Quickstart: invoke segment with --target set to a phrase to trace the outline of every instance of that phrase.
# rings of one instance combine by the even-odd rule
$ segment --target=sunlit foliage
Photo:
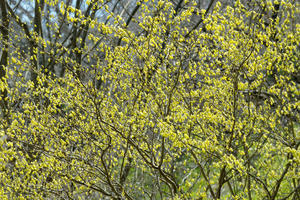
[[[226,1],[210,1],[204,6],[195,0],[164,1],[160,0],[120,1],[89,0],[64,1],[44,0],[26,1],[19,5],[26,5],[33,13],[27,17],[19,17],[17,4],[14,8],[11,2],[1,0],[1,38],[0,95],[1,107],[0,132],[1,136],[0,167],[0,199],[300,199],[300,176],[299,71],[299,46],[300,42],[299,5],[294,1],[285,0],[279,1],[235,1],[231,4]]]

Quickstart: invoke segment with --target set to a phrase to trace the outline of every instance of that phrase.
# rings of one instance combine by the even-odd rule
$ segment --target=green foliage
[[[133,6],[129,15],[113,10],[114,1],[77,1],[73,4],[63,1],[34,1],[33,28],[16,16],[8,3],[0,8],[7,10],[8,23],[1,22],[2,52],[7,51],[7,64],[1,62],[5,72],[0,81],[1,98],[0,147],[0,199],[234,199],[298,199],[300,191],[299,168],[300,161],[299,140],[299,59],[300,28],[298,19],[299,5],[293,1],[236,1],[232,6],[212,1],[207,9],[200,9],[198,1],[188,0],[178,2],[149,0],[133,1],[127,6]],[[5,34],[4,28],[9,30],[8,39]]]

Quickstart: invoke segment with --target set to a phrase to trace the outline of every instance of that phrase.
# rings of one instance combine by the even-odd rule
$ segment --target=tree
[[[0,70],[1,110],[0,195],[1,199],[271,199],[298,199],[300,194],[299,167],[300,158],[299,145],[299,71],[297,67],[299,55],[299,5],[294,1],[235,1],[232,5],[226,1],[208,1],[204,4],[199,1],[188,0],[166,1],[157,0],[119,1],[115,0],[107,1],[21,1],[13,8],[11,2],[1,0],[1,66]],[[24,12],[26,5],[33,10],[29,13]],[[25,13],[23,17],[18,17],[18,13]]]

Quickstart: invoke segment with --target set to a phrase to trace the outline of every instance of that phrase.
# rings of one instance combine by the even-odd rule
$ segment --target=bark
[[[9,34],[8,29],[9,31],[9,20],[6,5],[6,1],[4,0],[0,0],[1,11],[2,15],[2,23],[1,30],[2,38],[1,38],[3,46],[0,63],[0,81],[5,82],[6,82],[6,70],[8,63],[8,48]],[[7,121],[8,119],[8,111],[7,92],[7,88],[2,89],[4,90],[0,90],[0,101],[3,119],[4,117]]]

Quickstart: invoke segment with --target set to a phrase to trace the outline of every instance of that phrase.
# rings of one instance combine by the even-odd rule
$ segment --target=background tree
[[[299,199],[299,193],[299,76],[298,64],[299,52],[299,5],[294,1],[211,1],[111,0],[22,1],[14,2],[1,0],[1,66],[0,70],[1,108],[0,195],[2,199],[229,199]]]

